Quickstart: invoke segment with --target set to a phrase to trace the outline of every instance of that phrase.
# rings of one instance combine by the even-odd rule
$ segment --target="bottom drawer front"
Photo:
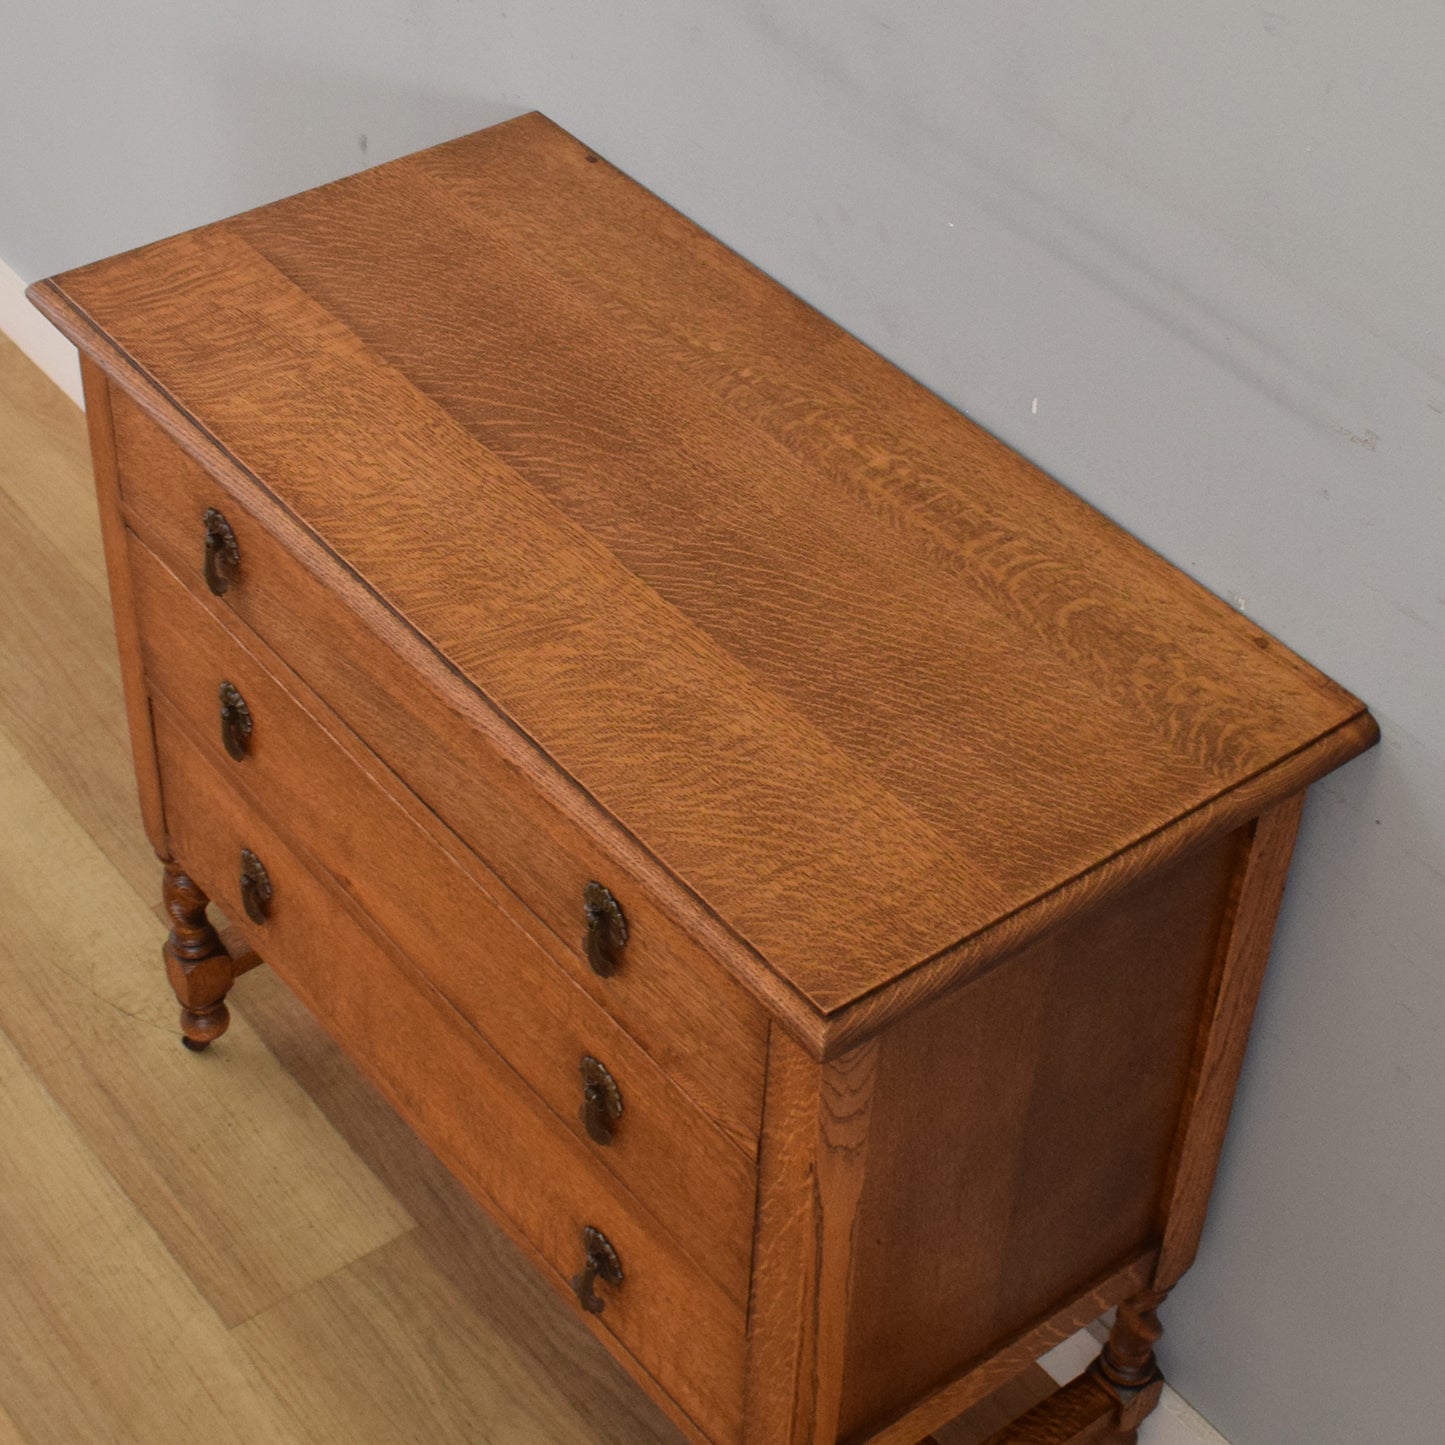
[[[236,794],[208,760],[184,738],[165,704],[157,701],[155,722],[168,827],[177,859],[238,926],[260,956],[281,975],[449,1168],[539,1256],[554,1285],[566,1289],[588,1264],[583,1230],[598,1230],[615,1249],[625,1277],[617,1287],[600,1270],[594,1287],[601,1314],[577,1313],[656,1381],[710,1441],[738,1438],[746,1324],[741,1310],[714,1282],[697,1271],[661,1227],[605,1172],[452,1007],[406,963],[391,953]],[[264,923],[249,922],[240,878],[243,847],[262,860],[273,891]]]

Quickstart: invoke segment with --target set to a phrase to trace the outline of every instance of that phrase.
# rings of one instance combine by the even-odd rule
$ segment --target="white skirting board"
[[[0,259],[0,329],[43,371],[79,405],[83,404],[78,356],[75,348],[29,303],[24,294],[26,284],[16,272]]]
[[[1139,1445],[1228,1445],[1227,1441],[1166,1384],[1159,1404],[1139,1429]],[[1061,1384],[1072,1380],[1084,1370],[1098,1354],[1100,1342],[1086,1327],[1041,1358],[1041,1366]]]

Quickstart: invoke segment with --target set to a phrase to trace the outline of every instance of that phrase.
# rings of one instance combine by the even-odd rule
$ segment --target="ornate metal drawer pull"
[[[595,1057],[588,1055],[582,1058],[580,1066],[584,1092],[581,1116],[589,1135],[596,1143],[606,1146],[612,1143],[616,1124],[623,1114],[623,1103],[619,1088],[609,1070]]]
[[[598,1229],[588,1226],[583,1229],[583,1243],[586,1254],[584,1271],[572,1280],[571,1284],[583,1309],[589,1313],[601,1314],[606,1303],[593,1290],[598,1278],[615,1287],[622,1284],[624,1276],[616,1251],[604,1235]]]
[[[586,921],[585,951],[592,969],[598,976],[609,977],[620,967],[622,951],[628,940],[628,926],[621,908],[608,889],[593,880],[583,889]]]
[[[240,562],[239,548],[233,530],[223,514],[215,508],[208,508],[204,515],[205,539],[204,574],[209,589],[215,596],[223,596],[228,590]]]
[[[245,912],[252,922],[262,925],[268,917],[273,896],[273,886],[265,868],[259,859],[251,850],[242,848],[240,856],[240,891]]]
[[[221,737],[227,753],[238,762],[247,756],[253,726],[252,716],[244,699],[237,688],[229,681],[222,681],[219,690]]]

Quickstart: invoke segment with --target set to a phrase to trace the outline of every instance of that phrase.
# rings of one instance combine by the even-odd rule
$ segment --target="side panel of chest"
[[[1169,1236],[1175,1187],[1254,829],[1223,836],[998,964],[994,969],[851,1051],[821,1066],[775,1032],[770,1058],[750,1324],[747,1438],[769,1445],[911,1445],[1025,1368],[1038,1354],[1146,1286]],[[1241,1045],[1248,1014],[1233,1019],[1229,1034]]]
[[[865,1432],[1157,1242],[1161,1203],[1230,901],[1246,839],[1228,835],[1022,951],[966,987],[906,1020],[880,1040],[852,1268],[842,1423],[845,1437]]]

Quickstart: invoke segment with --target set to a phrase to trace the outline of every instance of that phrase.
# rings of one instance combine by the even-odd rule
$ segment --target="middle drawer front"
[[[179,717],[192,741],[343,889],[543,1099],[585,1148],[658,1216],[696,1262],[741,1305],[746,1301],[757,1166],[710,1121],[609,1015],[571,981],[546,951],[498,909],[478,881],[409,816],[371,774],[385,771],[373,756],[366,771],[336,738],[346,730],[332,717],[330,733],[242,645],[201,608],[155,556],[131,536],[131,565],[148,681]],[[230,749],[223,747],[222,684],[233,687]],[[583,1075],[584,1059],[595,1094],[589,1107]],[[250,733],[234,717],[243,702]]]
[[[614,1250],[623,1275],[621,1283],[596,1282],[600,1312],[578,1315],[661,1385],[706,1439],[736,1441],[740,1427],[745,1324],[744,1311],[681,1253],[676,1244],[559,1122],[434,988],[369,930],[189,739],[169,705],[158,699],[153,714],[170,837],[184,867],[306,1004],[438,1156],[534,1253],[554,1286],[565,1292],[586,1263],[585,1229],[599,1230]],[[271,893],[262,921],[248,920],[239,866],[242,848],[261,859]]]

